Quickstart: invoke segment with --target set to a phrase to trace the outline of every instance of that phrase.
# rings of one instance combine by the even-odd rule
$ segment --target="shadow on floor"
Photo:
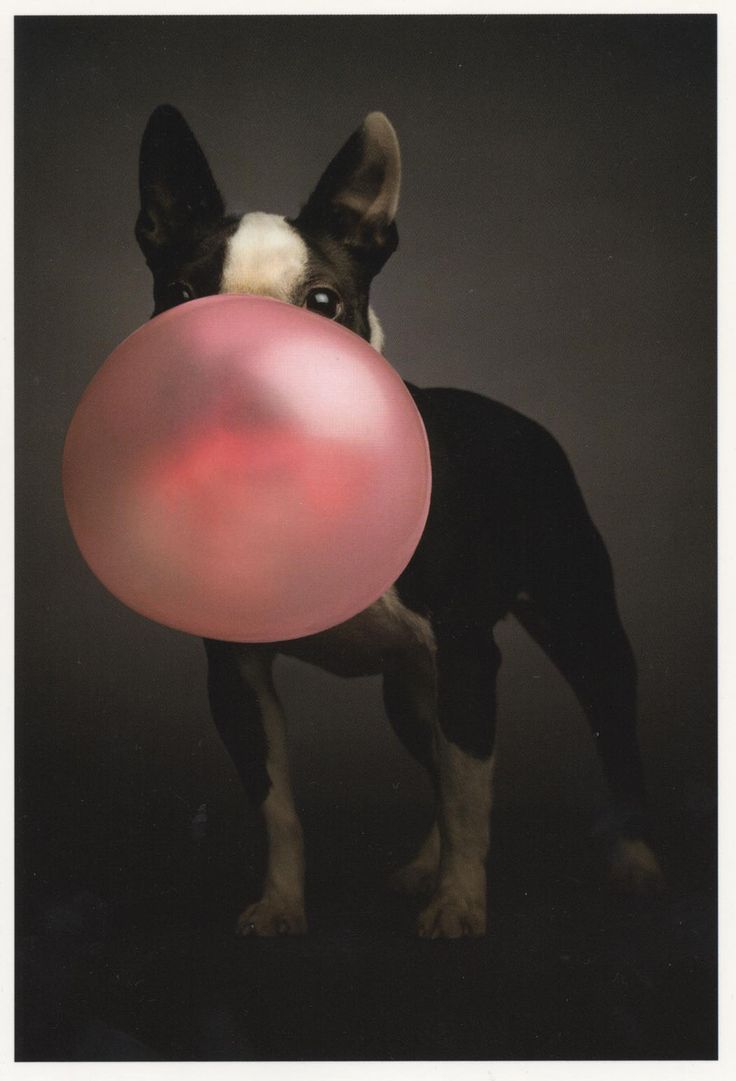
[[[497,814],[490,877],[491,931],[484,941],[428,942],[412,937],[413,910],[384,890],[387,873],[408,853],[384,846],[391,827],[372,812],[348,823],[323,812],[305,821],[311,861],[308,885],[310,935],[300,939],[242,940],[232,934],[240,903],[254,897],[261,853],[257,837],[241,831],[242,845],[232,844],[241,823],[198,821],[185,839],[164,827],[156,839],[131,834],[116,853],[86,850],[86,865],[72,886],[62,860],[45,877],[34,874],[24,893],[18,945],[18,1060],[145,1060],[698,1059],[716,1056],[716,952],[713,866],[701,844],[699,863],[672,857],[669,896],[649,906],[616,899],[598,887],[596,854],[563,823],[529,815],[525,822],[502,810]],[[420,834],[422,823],[415,822],[406,832]],[[713,830],[700,824],[712,843]]]

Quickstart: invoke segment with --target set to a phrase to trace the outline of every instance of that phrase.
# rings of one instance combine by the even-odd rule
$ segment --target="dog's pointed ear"
[[[224,205],[202,150],[186,122],[178,111],[170,105],[161,105],[152,113],[144,133],[141,146],[139,176],[141,207],[135,229],[136,237],[150,267],[183,254],[194,239],[224,215]]]
[[[350,247],[373,274],[377,272],[398,244],[398,233],[395,222],[400,190],[401,166],[398,140],[392,125],[383,113],[373,112],[366,117],[363,123],[350,137],[329,165],[294,224],[308,231],[322,231]]]

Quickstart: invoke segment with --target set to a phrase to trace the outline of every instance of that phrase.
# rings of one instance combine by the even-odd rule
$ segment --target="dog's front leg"
[[[206,641],[209,663],[209,695],[214,720],[252,803],[261,809],[266,827],[268,846],[267,870],[261,899],[245,909],[238,919],[238,934],[267,936],[304,933],[306,929],[304,906],[304,858],[302,828],[295,809],[289,777],[284,715],[272,681],[273,652],[267,648],[235,645],[231,643]]]
[[[243,680],[256,696],[266,738],[266,769],[270,782],[270,788],[262,806],[268,841],[267,871],[261,900],[245,909],[238,920],[238,933],[242,935],[302,934],[306,931],[304,904],[304,856],[302,828],[295,809],[289,775],[285,718],[273,684],[272,673],[273,652],[245,647],[238,654],[238,664]]]
[[[495,684],[500,658],[491,629],[470,623],[458,621],[435,627],[437,646],[437,722],[435,728],[435,757],[438,787],[438,822],[441,842],[439,871],[435,893],[419,917],[418,930],[421,936],[433,938],[452,938],[484,935],[486,928],[486,861],[489,843],[495,712]]]

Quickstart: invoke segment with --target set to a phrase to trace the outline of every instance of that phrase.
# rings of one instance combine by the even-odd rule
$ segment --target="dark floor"
[[[598,855],[574,824],[530,808],[496,807],[490,874],[490,934],[485,941],[427,942],[411,936],[412,911],[385,891],[386,874],[408,854],[408,839],[420,835],[426,809],[402,822],[402,849],[386,844],[397,830],[367,805],[350,812],[335,807],[307,808],[305,824],[311,862],[308,883],[310,934],[300,939],[244,940],[233,937],[233,924],[241,903],[254,895],[261,848],[247,820],[187,809],[185,830],[173,818],[152,831],[149,817],[80,828],[82,859],[51,834],[36,848],[37,858],[26,874],[19,921],[17,1059],[27,1060],[700,1059],[716,1056],[716,960],[712,812],[708,799],[693,818],[685,845],[680,824],[659,842],[669,869],[670,889],[667,898],[649,906],[613,898],[597,886]]]

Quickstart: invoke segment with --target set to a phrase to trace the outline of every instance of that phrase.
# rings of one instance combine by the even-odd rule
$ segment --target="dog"
[[[209,700],[214,721],[252,802],[262,813],[268,840],[267,866],[261,899],[243,911],[236,927],[241,935],[299,934],[305,931],[303,835],[290,787],[284,719],[272,678],[273,657],[282,652],[343,676],[382,674],[385,709],[402,743],[429,771],[436,794],[436,820],[414,859],[396,875],[395,886],[422,901],[416,931],[428,939],[480,936],[486,932],[486,878],[496,713],[495,685],[500,659],[493,626],[511,612],[569,681],[589,721],[611,796],[608,874],[615,883],[643,892],[661,888],[663,872],[646,838],[644,783],[636,732],[636,666],[617,608],[610,560],[563,451],[547,430],[510,408],[464,389],[408,387],[427,430],[433,474],[431,506],[424,534],[406,570],[380,600],[345,623],[319,634],[275,644],[241,644],[206,639]],[[304,307],[348,328],[381,351],[384,332],[370,305],[370,283],[399,244],[396,222],[401,176],[399,142],[390,121],[380,112],[371,112],[334,157],[299,213],[290,219],[266,212],[228,215],[202,150],[180,112],[166,104],[153,111],[143,135],[140,158],[140,207],[135,233],[153,277],[154,315],[195,298],[218,293],[261,294]]]

